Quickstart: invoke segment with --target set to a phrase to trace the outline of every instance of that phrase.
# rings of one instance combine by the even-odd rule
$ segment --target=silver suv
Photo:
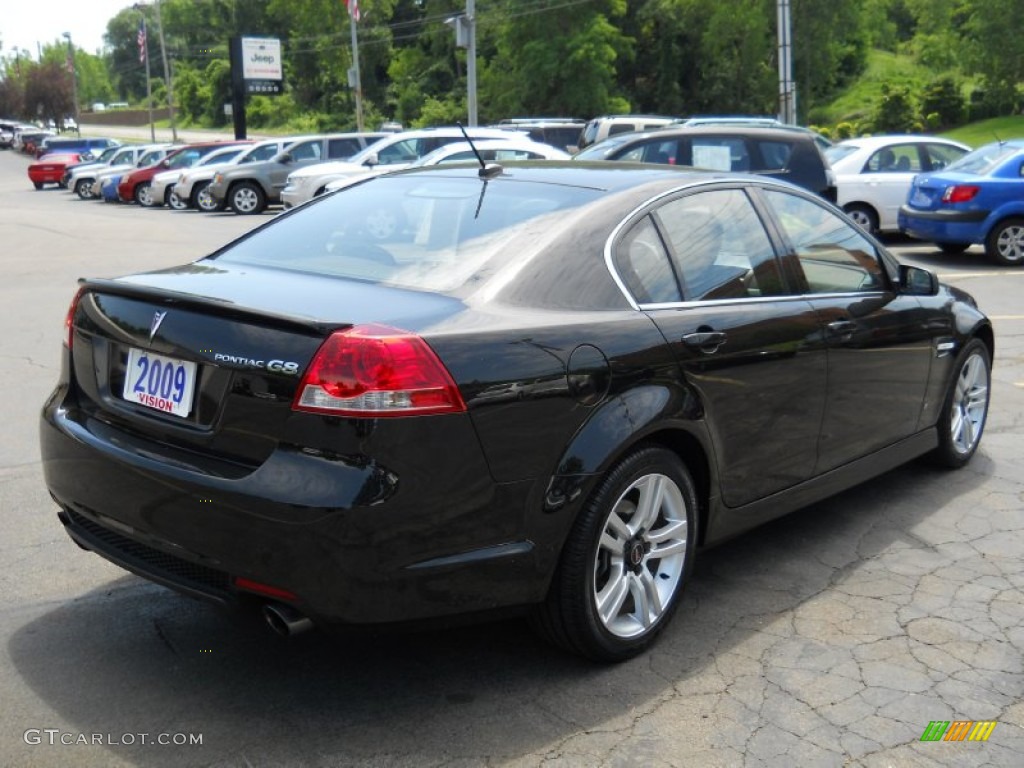
[[[228,206],[237,214],[259,214],[269,205],[280,203],[282,190],[289,174],[299,168],[330,160],[348,158],[388,134],[382,133],[345,133],[302,137],[296,138],[290,146],[267,161],[228,167],[217,172],[207,190],[216,203]]]

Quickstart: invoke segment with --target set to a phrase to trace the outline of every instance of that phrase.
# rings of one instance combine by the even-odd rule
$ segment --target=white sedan
[[[486,163],[499,163],[513,161],[544,160],[566,160],[571,158],[571,154],[550,145],[526,139],[506,140],[482,140],[471,143],[463,141],[442,146],[414,162],[408,167],[418,167],[454,163],[478,163],[481,159]],[[364,224],[369,235],[381,241],[392,236],[399,224],[394,212],[381,210],[370,216]],[[363,174],[336,179],[326,185],[325,194],[357,183],[371,176],[380,175],[384,172],[375,170]]]
[[[913,178],[919,173],[938,170],[945,167],[968,152],[971,148],[959,142],[932,136],[918,135],[884,135],[844,140],[824,151],[835,174],[837,190],[837,204],[863,228],[873,234],[898,231],[897,219],[898,209],[906,200]]]

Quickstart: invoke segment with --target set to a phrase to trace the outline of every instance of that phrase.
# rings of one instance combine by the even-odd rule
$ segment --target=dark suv
[[[802,128],[786,126],[722,125],[678,126],[613,136],[589,147],[576,155],[575,160],[605,160],[643,162],[707,168],[720,171],[749,172],[783,179],[814,192],[835,203],[836,191],[833,173],[817,143],[813,132]]]

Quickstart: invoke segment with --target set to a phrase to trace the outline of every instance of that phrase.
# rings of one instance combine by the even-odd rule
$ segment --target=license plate
[[[171,358],[134,348],[129,348],[125,382],[122,396],[126,400],[159,411],[186,418],[191,410],[196,378],[196,363]]]
[[[922,189],[915,189],[910,199],[910,204],[921,208],[926,208],[931,206],[931,196]]]

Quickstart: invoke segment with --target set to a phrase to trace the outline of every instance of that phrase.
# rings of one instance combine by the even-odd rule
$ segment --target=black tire
[[[871,235],[878,235],[879,219],[876,211],[868,205],[860,203],[853,203],[845,206],[844,211],[860,226]]]
[[[80,199],[87,200],[93,199],[92,198],[91,188],[95,180],[91,178],[81,178],[76,181],[74,191]]]
[[[172,187],[168,187],[165,192],[165,205],[174,210],[186,210],[188,207],[187,203],[177,196]]]
[[[696,536],[697,496],[693,480],[679,456],[661,447],[647,446],[628,454],[599,482],[572,527],[546,600],[531,616],[534,628],[552,642],[572,652],[597,661],[621,661],[637,655],[647,648],[667,625],[678,604],[693,563]]]
[[[997,223],[990,232],[985,243],[986,255],[997,264],[1004,266],[1019,266],[1024,265],[1024,218],[1014,218],[1006,219]]]
[[[44,186],[44,184],[40,182],[33,182],[34,186],[36,190],[42,190]]]
[[[266,197],[262,189],[258,184],[248,181],[242,181],[232,187],[228,195],[229,205],[237,215],[255,215],[261,213],[266,207]]]
[[[969,462],[978,448],[987,418],[991,385],[991,361],[988,347],[980,340],[975,338],[965,345],[958,356],[954,371],[954,375],[949,384],[938,423],[939,446],[932,452],[931,457],[935,463],[946,468],[959,469]]]
[[[210,181],[206,181],[197,183],[192,192],[192,205],[199,210],[205,212],[216,212],[224,210],[225,206],[225,202],[216,200],[209,192]]]
[[[969,246],[969,243],[953,243],[948,242],[937,244],[941,252],[948,255],[957,255],[966,251]]]

